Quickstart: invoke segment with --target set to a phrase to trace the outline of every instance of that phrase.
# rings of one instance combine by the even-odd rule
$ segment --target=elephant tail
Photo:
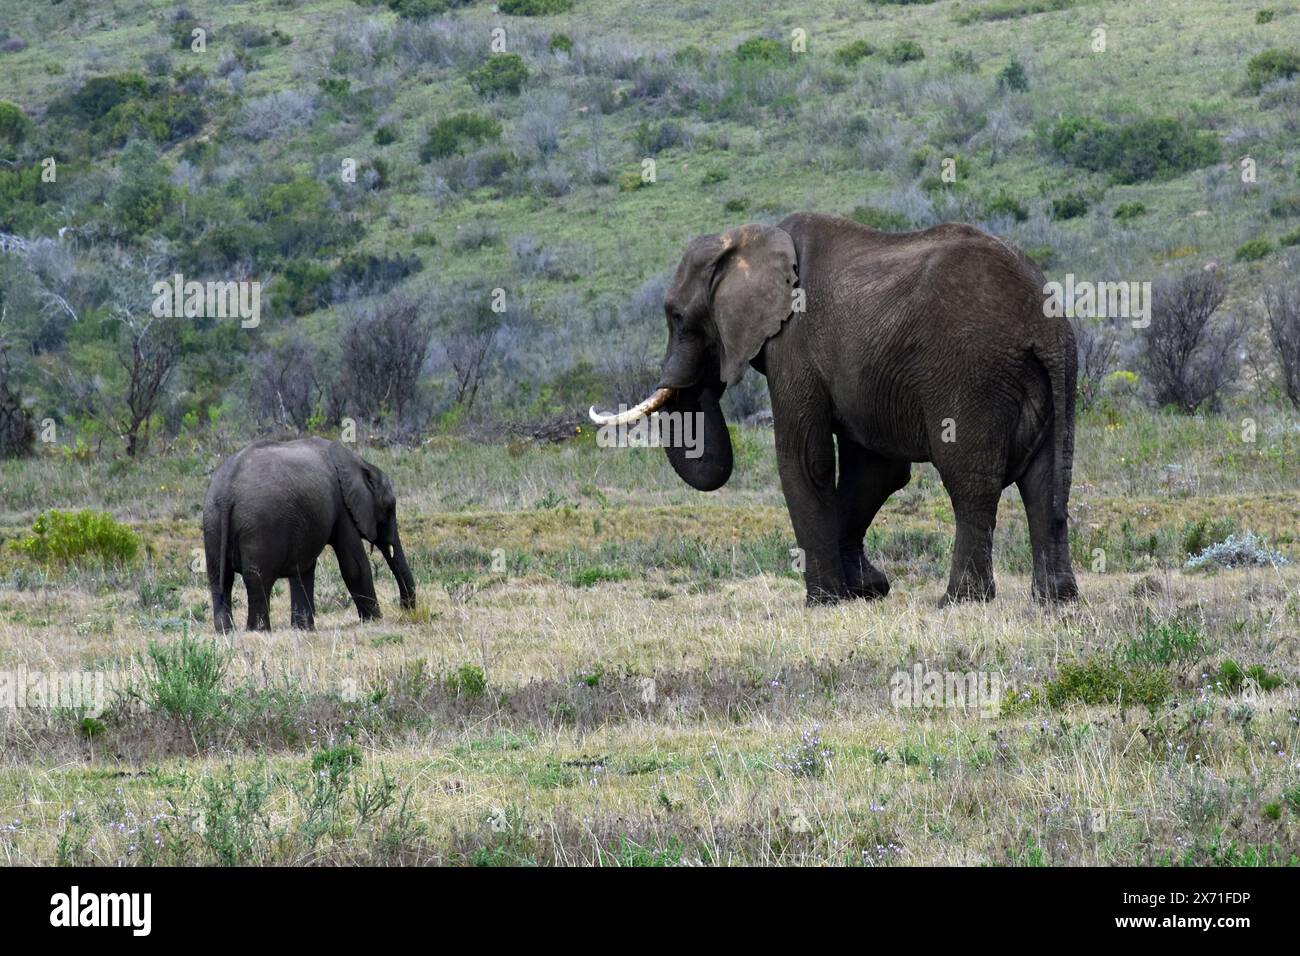
[[[229,502],[218,499],[209,502],[204,514],[204,528],[205,564],[211,592],[214,598],[225,595],[233,578],[233,566],[230,543],[231,506]]]
[[[1053,406],[1053,444],[1052,521],[1053,531],[1063,533],[1068,520],[1068,504],[1074,456],[1074,432],[1077,377],[1077,351],[1072,332],[1067,323],[1061,323],[1060,332],[1055,343],[1034,343],[1033,353],[1046,370],[1050,381]]]

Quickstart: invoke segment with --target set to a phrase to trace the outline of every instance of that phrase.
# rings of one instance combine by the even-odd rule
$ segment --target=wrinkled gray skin
[[[800,212],[772,227],[754,224],[692,240],[665,297],[669,344],[659,386],[678,390],[665,410],[704,413],[704,454],[693,460],[680,448],[667,449],[672,466],[687,483],[706,492],[726,483],[732,468],[732,450],[718,398],[751,367],[768,376],[779,473],[798,543],[804,553],[809,604],[888,594],[888,579],[864,555],[864,534],[887,497],[909,483],[912,462],[933,462],[951,498],[957,529],[945,604],[966,599],[988,600],[996,594],[990,556],[1001,490],[1016,483],[1027,511],[1033,558],[1033,593],[1043,601],[1077,597],[1066,536],[1075,420],[1076,344],[1066,319],[1044,317],[1043,273],[1018,250],[972,226],[951,223],[914,233],[886,234],[841,218]],[[805,311],[792,310],[795,287],[807,297]]]
[[[293,626],[314,629],[314,579],[317,561],[327,543],[334,549],[342,576],[363,620],[381,618],[365,543],[378,546],[397,581],[403,609],[415,607],[415,586],[398,535],[395,492],[386,474],[337,442],[315,437],[285,442],[257,441],[226,460],[215,472],[204,503],[203,522],[206,561],[216,630],[232,631],[231,592],[236,571],[243,577],[248,599],[248,630],[270,629],[269,600],[273,583],[282,578],[289,580]]]

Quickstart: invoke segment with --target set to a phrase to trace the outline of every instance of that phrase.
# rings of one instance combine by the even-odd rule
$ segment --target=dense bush
[[[12,103],[0,99],[0,144],[15,149],[22,144],[34,130],[35,126],[19,107]]]
[[[131,529],[106,513],[86,509],[75,513],[52,510],[43,513],[34,520],[31,535],[16,541],[14,548],[42,564],[71,564],[86,558],[99,564],[124,564],[135,558],[139,548],[139,539]]]
[[[530,73],[526,64],[520,55],[512,53],[495,54],[476,69],[470,71],[467,78],[474,90],[482,96],[489,97],[504,93],[518,94],[529,77]]]
[[[1075,116],[1061,119],[1050,131],[1050,144],[1055,153],[1069,163],[1094,172],[1107,172],[1116,183],[1129,184],[1155,179],[1164,179],[1217,162],[1221,151],[1217,137],[1211,133],[1196,131],[1183,122],[1172,118],[1153,118],[1135,121],[1120,127],[1109,126],[1095,118]]]
[[[834,61],[842,65],[851,67],[856,65],[873,54],[876,50],[867,40],[857,40],[838,49],[834,55]]]
[[[884,54],[885,61],[893,65],[900,65],[904,63],[925,59],[924,49],[915,41],[910,39],[901,39],[896,41]]]
[[[120,146],[130,138],[146,137],[163,146],[195,134],[202,128],[207,118],[206,111],[196,95],[186,90],[169,87],[165,81],[151,80],[136,72],[91,78],[77,91],[57,97],[49,106],[48,116],[62,133],[69,136],[87,135],[97,149]]]
[[[1087,213],[1089,206],[1086,196],[1077,192],[1072,192],[1052,201],[1050,208],[1051,217],[1055,220],[1067,220],[1080,217]]]
[[[461,112],[439,120],[431,129],[420,151],[420,160],[425,163],[450,156],[463,151],[467,145],[494,142],[499,139],[502,131],[501,125],[490,117],[475,113]]]
[[[1258,93],[1270,82],[1280,79],[1288,79],[1300,72],[1300,49],[1269,49],[1251,58],[1247,65],[1247,87],[1251,92]]]
[[[760,37],[756,37],[745,41],[737,46],[735,53],[738,60],[744,62],[760,62],[777,63],[790,60],[793,55],[789,47],[780,40]]]
[[[566,12],[572,9],[574,0],[499,0],[498,8],[503,14],[519,16],[540,16],[551,15]]]
[[[1143,203],[1135,201],[1121,203],[1115,207],[1113,218],[1121,222],[1128,223],[1146,214],[1147,210]]]
[[[1275,250],[1272,242],[1265,238],[1257,238],[1248,241],[1239,246],[1234,255],[1235,260],[1239,262],[1255,262],[1268,257]]]
[[[1029,88],[1028,78],[1022,63],[1017,59],[1013,58],[998,74],[998,83],[999,89],[1010,90],[1014,92],[1026,92]]]
[[[997,1],[976,6],[967,5],[955,15],[957,22],[962,24],[1018,18],[1040,13],[1060,11],[1074,6],[1076,0],[995,0]]]

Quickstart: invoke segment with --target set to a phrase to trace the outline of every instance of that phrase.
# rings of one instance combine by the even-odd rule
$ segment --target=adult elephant
[[[1044,315],[1044,275],[1022,252],[970,225],[944,224],[921,232],[883,233],[837,217],[799,212],[772,226],[751,224],[691,241],[665,297],[669,342],[659,384],[651,398],[619,414],[590,413],[598,425],[623,425],[657,411],[696,414],[703,429],[703,449],[668,442],[669,461],[682,479],[705,492],[725,485],[732,471],[732,449],[718,399],[751,366],[768,377],[780,478],[805,568],[809,604],[888,594],[888,579],[863,553],[864,534],[886,498],[909,483],[912,462],[933,462],[951,499],[958,530],[944,602],[993,598],[992,543],[1000,492],[1015,482],[1026,507],[1034,559],[1033,591],[1041,600],[1074,599],[1077,595],[1067,541],[1067,507],[1072,470],[1077,362],[1075,340],[1067,320]]]
[[[289,580],[293,626],[314,629],[314,579],[318,557],[327,543],[334,549],[342,577],[363,620],[381,618],[365,542],[378,546],[397,581],[402,608],[415,607],[415,588],[398,533],[395,495],[389,478],[379,469],[336,442],[315,437],[285,442],[257,441],[230,457],[215,472],[205,499],[203,517],[204,544],[215,626],[221,632],[232,630],[231,592],[236,571],[244,580],[248,602],[247,629],[270,630],[269,599],[273,583],[282,578]]]

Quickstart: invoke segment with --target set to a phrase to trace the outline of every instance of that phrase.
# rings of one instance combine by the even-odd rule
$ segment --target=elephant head
[[[346,509],[361,537],[379,548],[398,585],[401,606],[407,610],[415,608],[415,583],[402,548],[396,517],[396,498],[391,481],[383,471],[351,452],[336,444],[331,447],[333,463]]]
[[[769,338],[777,334],[792,311],[793,290],[798,280],[796,249],[789,234],[778,227],[750,224],[719,234],[693,238],[671,281],[664,304],[668,328],[667,351],[657,388],[648,399],[620,414],[602,414],[591,408],[590,418],[599,425],[623,425],[658,411],[699,415],[703,452],[692,455],[675,443],[666,444],[668,459],[680,477],[697,490],[712,491],[728,481],[733,465],[731,442],[719,403],[726,386],[736,384]]]

